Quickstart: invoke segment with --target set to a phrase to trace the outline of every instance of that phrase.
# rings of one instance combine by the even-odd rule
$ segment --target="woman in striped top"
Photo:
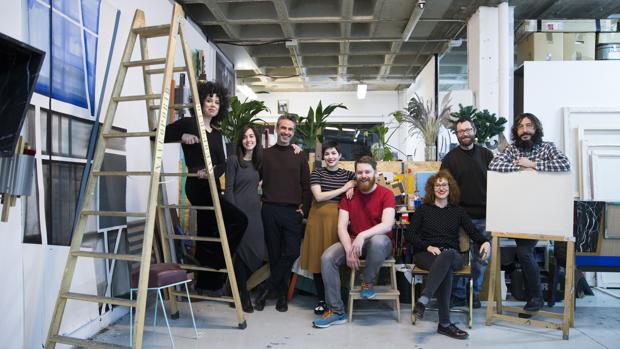
[[[350,199],[356,184],[354,172],[338,168],[341,155],[340,145],[335,142],[329,142],[324,145],[323,156],[326,167],[317,168],[311,173],[310,180],[311,189],[314,198],[307,221],[304,238],[301,250],[301,267],[313,273],[315,286],[319,300],[314,310],[315,314],[320,315],[325,311],[324,288],[321,273],[321,256],[325,249],[338,241],[337,229],[338,215],[338,203],[344,193]]]

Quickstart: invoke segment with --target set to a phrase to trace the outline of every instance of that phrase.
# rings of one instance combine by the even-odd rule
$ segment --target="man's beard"
[[[458,141],[460,145],[464,147],[468,147],[472,145],[474,141],[474,138],[469,136],[464,137],[458,138]]]
[[[517,147],[517,148],[524,149],[531,149],[535,143],[534,142],[534,135],[532,134],[528,134],[530,135],[530,139],[526,140],[523,140],[522,137],[524,135],[522,135],[516,139],[515,143]]]
[[[369,192],[374,186],[375,182],[375,178],[373,177],[366,181],[357,180],[357,185],[358,189],[362,192]]]

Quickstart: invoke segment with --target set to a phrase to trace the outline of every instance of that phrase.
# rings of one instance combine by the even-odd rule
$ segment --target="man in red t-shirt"
[[[391,254],[393,246],[392,241],[392,231],[395,215],[395,198],[391,191],[375,183],[376,175],[376,163],[370,156],[364,156],[355,162],[355,167],[357,186],[351,201],[343,197],[339,204],[338,235],[340,241],[327,248],[321,258],[321,269],[325,290],[326,302],[329,309],[321,317],[313,321],[313,327],[322,328],[346,322],[346,316],[340,292],[340,267],[344,262],[351,268],[358,270],[361,256],[365,258],[366,266],[361,275],[362,279],[362,289],[360,294],[362,298],[371,299],[376,296],[373,287],[376,280],[378,271],[382,264]]]

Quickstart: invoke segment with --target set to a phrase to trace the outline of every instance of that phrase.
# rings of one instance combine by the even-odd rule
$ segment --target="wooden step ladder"
[[[73,300],[122,306],[135,308],[133,344],[131,348],[142,349],[148,282],[156,216],[160,234],[165,262],[171,261],[168,239],[176,238],[165,229],[164,209],[178,206],[162,204],[165,193],[160,185],[160,177],[184,177],[187,173],[161,173],[164,138],[169,109],[171,85],[173,73],[185,71],[188,77],[193,103],[189,107],[193,107],[196,115],[202,115],[191,52],[184,36],[184,14],[180,5],[175,3],[170,24],[146,27],[143,10],[136,10],[123,54],[102,129],[98,137],[91,172],[88,177],[85,195],[81,202],[78,220],[73,232],[71,245],[52,318],[45,347],[52,349],[59,343],[87,348],[130,348],[117,344],[109,344],[67,336],[59,334],[67,300]],[[70,291],[78,257],[119,260],[140,263],[140,273],[137,298],[133,300],[76,293]],[[91,216],[145,217],[145,227],[141,255],[134,255],[81,251],[87,220]],[[91,207],[98,179],[104,176],[150,176],[146,212],[99,211]],[[206,209],[215,211],[220,238],[193,237],[196,241],[221,241],[227,269],[215,270],[202,267],[183,265],[188,269],[227,272],[233,297],[198,297],[235,303],[239,329],[247,327],[242,310],[231,258],[204,125],[202,117],[196,117],[214,206],[196,207],[192,209]],[[152,171],[100,171],[109,138],[145,137],[152,141]],[[123,133],[111,131],[119,102],[136,101],[145,100],[149,130],[157,131]],[[145,95],[120,96],[127,71],[131,67],[142,67]],[[168,37],[166,58],[150,58],[148,54],[147,39],[156,37]],[[162,93],[153,93],[150,77],[156,74],[163,74]],[[185,66],[175,68],[174,61],[177,39],[181,43]],[[131,61],[132,52],[139,36],[141,60]],[[176,310],[176,296],[185,296],[172,290],[170,300],[173,314]],[[187,105],[173,105],[173,109],[188,107]],[[164,69],[150,67],[164,64]]]

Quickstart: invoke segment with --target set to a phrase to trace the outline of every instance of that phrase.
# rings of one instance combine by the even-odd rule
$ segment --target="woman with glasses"
[[[406,240],[413,245],[414,253],[413,259],[416,266],[429,271],[426,285],[414,307],[414,314],[419,319],[423,318],[426,307],[433,295],[438,291],[439,318],[438,333],[458,339],[464,339],[468,338],[468,333],[456,327],[450,320],[449,306],[452,288],[453,272],[462,269],[465,263],[465,257],[459,252],[459,231],[462,227],[471,239],[481,244],[479,252],[483,260],[489,256],[490,244],[472,222],[462,207],[458,206],[460,192],[456,182],[449,172],[441,170],[436,174],[430,177],[426,184],[423,204],[414,214],[413,219],[406,232]]]

